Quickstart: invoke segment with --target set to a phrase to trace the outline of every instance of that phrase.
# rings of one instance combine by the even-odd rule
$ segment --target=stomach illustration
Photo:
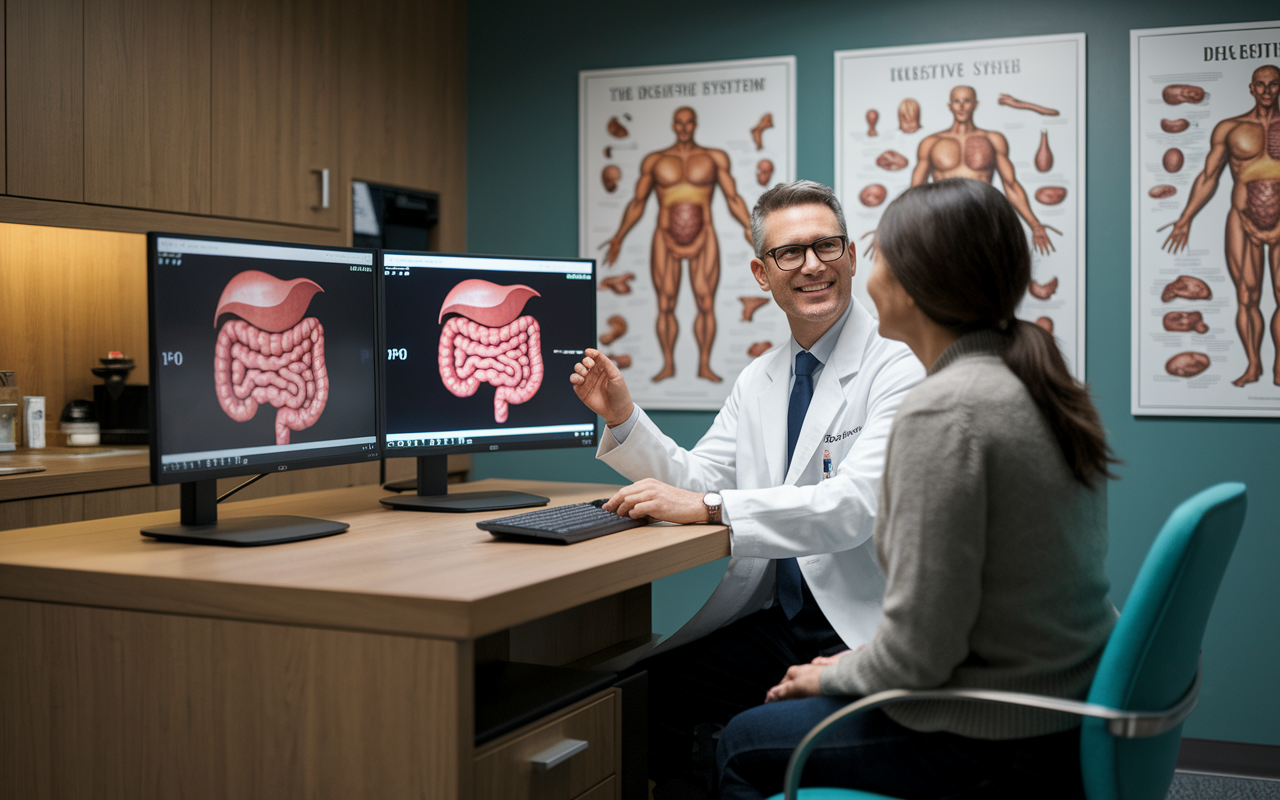
[[[239,317],[227,320],[218,332],[215,348],[215,387],[220,406],[231,419],[242,423],[254,418],[260,405],[269,405],[277,409],[275,423],[276,445],[289,444],[291,431],[301,431],[315,424],[324,410],[330,390],[324,357],[324,328],[315,317],[305,317],[311,298],[324,289],[306,277],[287,281],[254,269],[234,275],[222,292],[215,314],[215,326],[226,313]]]
[[[459,283],[450,291],[443,302],[438,321],[442,322],[447,314],[455,314],[444,323],[439,343],[438,363],[441,378],[446,388],[457,397],[471,397],[483,383],[496,388],[493,400],[495,422],[506,423],[509,413],[509,404],[521,404],[532,398],[540,387],[544,372],[540,343],[540,325],[532,316],[520,314],[528,300],[541,294],[526,285],[500,286],[484,280],[470,279]]]

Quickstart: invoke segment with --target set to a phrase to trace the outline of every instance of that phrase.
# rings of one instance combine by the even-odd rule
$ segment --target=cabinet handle
[[[319,206],[313,206],[312,209],[316,211],[330,209],[330,170],[326,168],[310,170],[312,174],[318,174],[320,177],[320,184],[321,202]]]
[[[584,740],[567,739],[533,756],[530,760],[536,770],[541,771],[549,770],[578,754],[588,749],[589,743]]]

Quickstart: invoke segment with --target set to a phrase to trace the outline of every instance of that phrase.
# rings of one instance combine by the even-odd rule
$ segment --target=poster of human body
[[[835,53],[836,151],[837,192],[844,207],[852,240],[860,246],[854,293],[874,312],[865,288],[875,254],[873,234],[889,202],[911,187],[956,176],[982,180],[1002,189],[1022,219],[1033,257],[1032,283],[1016,314],[1053,332],[1073,374],[1084,376],[1084,324],[1085,34],[1059,35],[841,51]]]
[[[769,186],[794,179],[795,58],[787,57],[580,72],[580,256],[599,259],[598,346],[622,367],[634,400],[645,409],[720,409],[738,373],[755,357],[790,337],[785,317],[751,277],[750,209]]]
[[[1280,416],[1280,317],[1277,313],[1280,272],[1280,22],[1131,30],[1132,298],[1132,412],[1136,415]]]

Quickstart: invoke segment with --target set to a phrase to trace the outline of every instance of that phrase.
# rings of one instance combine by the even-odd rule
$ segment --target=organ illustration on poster
[[[290,432],[310,428],[322,414],[328,398],[328,378],[324,356],[324,329],[317,318],[305,316],[314,295],[324,291],[319,284],[305,277],[286,281],[259,270],[246,270],[230,279],[216,304],[215,323],[226,315],[233,315],[220,326],[215,348],[215,386],[220,407],[233,420],[244,423],[254,418],[260,404],[276,408],[275,427],[276,445],[290,444]]]
[[[1280,416],[1280,318],[1277,314],[1280,271],[1280,22],[1131,30],[1132,375],[1131,410],[1136,415]]]
[[[443,326],[439,342],[439,372],[445,387],[456,397],[463,398],[473,396],[483,383],[494,386],[493,411],[494,421],[500,424],[508,421],[509,404],[523,404],[537,393],[543,378],[543,362],[538,322],[533,316],[521,314],[528,300],[541,296],[537,291],[523,284],[501,286],[482,279],[467,279],[457,284],[444,299],[438,320]]]
[[[1084,377],[1085,175],[1085,34],[1057,35],[840,51],[835,54],[836,189],[844,208],[853,244],[859,245],[854,293],[873,314],[876,310],[864,287],[875,262],[874,232],[887,205],[912,186],[955,177],[983,180],[1002,190],[1021,218],[1032,255],[1032,281],[1016,315],[1052,332],[1073,374]]]
[[[775,58],[580,72],[580,256],[599,259],[598,346],[621,366],[635,401],[647,409],[720,409],[739,371],[772,346],[784,344],[790,335],[784,314],[762,292],[749,271],[753,254],[749,215],[758,197],[774,183],[794,180],[794,57]]]

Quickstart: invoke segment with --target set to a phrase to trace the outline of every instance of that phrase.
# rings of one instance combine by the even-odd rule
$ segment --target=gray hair
[[[790,183],[779,183],[760,196],[751,214],[751,231],[756,257],[763,258],[764,230],[765,219],[771,212],[800,205],[818,204],[826,206],[834,212],[842,235],[847,238],[847,228],[841,205],[831,188],[817,182],[806,180],[800,180]]]

